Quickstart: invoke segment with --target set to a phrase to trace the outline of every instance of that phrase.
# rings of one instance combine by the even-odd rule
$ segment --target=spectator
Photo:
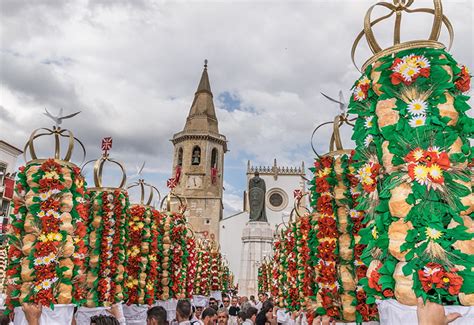
[[[246,320],[247,319],[247,315],[246,312],[242,311],[240,311],[237,316],[237,322],[239,325],[243,324]]]
[[[202,313],[203,309],[203,307],[201,306],[196,306],[195,309],[195,314],[194,314],[196,319],[200,320],[201,318]]]
[[[255,305],[250,301],[249,301],[247,297],[242,297],[241,300],[241,305],[240,303],[241,309],[242,311],[246,312],[249,307],[255,307]],[[251,300],[253,297],[254,296],[250,296]]]
[[[189,319],[191,315],[191,304],[189,300],[179,300],[176,307],[176,319],[180,325],[190,325],[190,323]]]
[[[210,325],[214,324],[217,318],[217,313],[215,309],[211,307],[209,307],[205,309],[204,310],[202,313],[202,319],[203,325]]]
[[[255,308],[257,303],[255,300],[255,297],[256,296],[252,295],[250,297],[250,302]]]
[[[209,302],[209,307],[213,306],[214,305],[218,306],[217,305],[217,301],[214,297],[210,297]]]
[[[90,319],[90,324],[93,325],[118,325],[120,324],[117,319],[113,316],[103,315],[99,315],[95,316],[92,316]],[[31,323],[28,324],[31,325]]]
[[[150,308],[147,312],[147,325],[166,325],[168,324],[167,317],[167,313],[163,306],[157,306]]]
[[[228,312],[230,305],[230,298],[228,296],[224,296],[222,302],[223,300],[223,306]]]
[[[255,324],[258,311],[257,308],[253,307],[249,307],[246,312],[246,319],[243,324],[248,325],[253,325]]]
[[[277,321],[276,317],[273,313],[273,306],[268,304],[267,305],[266,307],[262,307],[262,309],[258,314],[256,318],[255,323],[257,325],[264,325],[268,323],[270,324],[274,324],[276,325]]]
[[[240,312],[240,307],[238,305],[238,301],[237,297],[233,297],[231,301],[231,304],[228,309],[229,311],[229,315],[232,316],[237,316],[238,312]]]
[[[10,320],[8,315],[3,314],[3,311],[0,311],[1,315],[0,316],[0,325],[8,325],[10,324]]]
[[[228,325],[229,320],[229,316],[228,311],[226,308],[222,308],[218,310],[217,315],[217,321],[218,325]]]

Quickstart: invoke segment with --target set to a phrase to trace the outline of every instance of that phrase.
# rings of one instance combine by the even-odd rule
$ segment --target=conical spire
[[[211,94],[212,97],[212,95],[209,79],[207,71],[207,65],[208,61],[207,58],[204,62],[204,68],[196,93],[203,92],[207,92]]]
[[[207,69],[208,60],[205,60],[204,69],[192,104],[190,110],[184,129],[184,131],[198,131],[218,133],[218,125],[213,102],[213,93],[212,95]]]

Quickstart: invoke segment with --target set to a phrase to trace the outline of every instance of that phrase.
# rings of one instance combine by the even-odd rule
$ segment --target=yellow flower
[[[408,103],[408,105],[407,109],[410,114],[416,115],[425,114],[427,108],[427,104],[425,101],[418,99],[414,99]]]
[[[38,238],[38,240],[40,240],[42,242],[46,242],[47,240],[47,238],[45,234],[41,234]]]
[[[45,279],[44,281],[43,279],[42,285],[44,289],[49,289],[51,285],[51,283],[49,279]]]
[[[142,222],[138,222],[137,225],[139,229],[143,228],[144,227],[144,223]]]
[[[59,175],[54,171],[50,172],[46,172],[44,176],[43,177],[43,178],[50,179],[59,179]]]
[[[444,283],[449,283],[450,281],[448,277],[443,277],[443,279],[442,279]]]
[[[425,125],[426,121],[426,116],[424,115],[415,115],[417,116],[413,116],[409,121],[409,125],[412,127],[417,127]]]
[[[49,256],[45,256],[43,260],[44,260],[44,264],[48,264],[50,263],[52,259],[51,260],[51,256],[47,255]]]
[[[432,179],[436,181],[437,180],[443,177],[443,173],[439,165],[435,164],[432,164],[429,169],[429,173]]]
[[[414,176],[416,180],[417,181],[421,184],[426,184],[428,175],[428,168],[424,165],[416,165],[414,169]]]
[[[416,161],[418,161],[423,157],[424,153],[424,151],[422,149],[418,148],[419,149],[415,149],[414,153],[413,151],[413,156]]]
[[[432,228],[426,228],[425,234],[426,232],[427,237],[433,240],[436,240],[440,238],[443,234],[444,233],[436,229]]]
[[[39,257],[34,260],[34,264],[35,266],[43,264],[43,258]]]
[[[370,79],[366,76],[364,76],[359,82],[359,84],[363,85],[370,84]]]
[[[372,235],[374,239],[377,239],[378,237],[378,233],[376,228],[374,227],[372,230]]]

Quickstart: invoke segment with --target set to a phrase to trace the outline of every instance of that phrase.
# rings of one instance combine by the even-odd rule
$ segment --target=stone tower
[[[186,201],[187,208],[186,215],[197,236],[214,236],[218,241],[219,235],[219,223],[223,215],[223,179],[224,155],[227,150],[226,136],[219,134],[218,125],[207,69],[207,60],[206,60],[200,81],[191,106],[183,131],[174,134],[172,141],[174,148],[173,168],[172,173],[177,182],[174,193]],[[172,209],[177,209],[178,203],[175,199],[172,205]]]

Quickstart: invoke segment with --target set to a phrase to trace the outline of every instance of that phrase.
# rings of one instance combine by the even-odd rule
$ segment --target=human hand
[[[42,305],[40,305],[33,303],[23,303],[22,305],[22,309],[25,315],[25,317],[29,325],[39,325],[39,321],[41,316],[42,310]]]
[[[322,316],[318,316],[313,319],[313,321],[312,325],[334,325],[336,324],[335,320],[330,317],[326,315]]]
[[[301,312],[302,311],[293,311],[291,314],[291,319],[294,320],[295,320],[300,316]]]
[[[452,313],[445,316],[445,311],[444,306],[427,300],[425,305],[422,298],[418,296],[417,307],[417,316],[419,325],[445,325],[450,323],[460,317],[462,317],[462,315],[458,313]]]
[[[119,304],[113,304],[110,309],[107,310],[111,315],[117,319],[121,319],[123,317],[121,309]]]

